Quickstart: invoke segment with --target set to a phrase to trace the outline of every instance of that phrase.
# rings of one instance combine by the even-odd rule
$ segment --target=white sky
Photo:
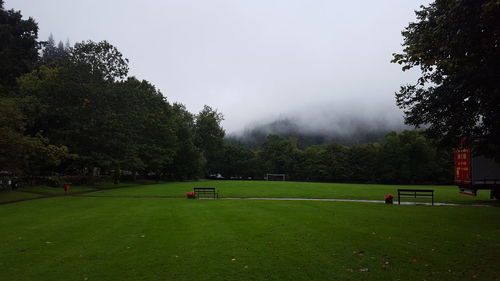
[[[395,105],[394,94],[402,84],[415,81],[418,71],[402,73],[399,65],[390,64],[392,53],[401,51],[402,37],[400,33],[409,22],[415,20],[414,11],[430,1],[419,0],[339,1],[302,0],[298,1],[286,0],[214,0],[210,1],[194,0],[88,0],[84,1],[62,0],[6,0],[5,8],[20,10],[25,17],[32,16],[40,26],[39,39],[46,40],[51,32],[57,41],[69,39],[71,43],[90,39],[94,41],[107,40],[118,48],[130,61],[130,75],[150,81],[159,88],[169,101],[184,103],[191,112],[198,112],[206,103],[225,115],[224,127],[228,133],[240,131],[250,124],[282,117],[300,118],[306,126],[327,126],[340,116],[346,115],[385,118],[390,122],[401,123],[402,115]]]

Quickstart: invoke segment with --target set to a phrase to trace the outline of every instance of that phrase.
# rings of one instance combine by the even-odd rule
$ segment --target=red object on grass
[[[394,195],[392,194],[386,194],[385,196],[384,194],[384,199],[393,199],[394,197]]]
[[[190,199],[195,199],[195,191],[190,191],[192,192],[187,192],[186,195],[187,198]]]
[[[65,192],[69,191],[70,187],[69,185],[65,185],[64,188]]]

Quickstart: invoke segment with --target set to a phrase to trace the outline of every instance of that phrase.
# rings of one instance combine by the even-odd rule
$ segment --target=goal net
[[[271,181],[285,181],[286,177],[285,174],[266,174],[266,180]]]

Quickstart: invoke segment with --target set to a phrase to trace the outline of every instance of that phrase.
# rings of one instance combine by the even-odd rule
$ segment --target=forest
[[[200,112],[191,113],[181,103],[170,101],[150,82],[128,75],[128,61],[118,48],[106,41],[96,42],[86,41],[70,44],[56,43],[52,36],[45,41],[38,39],[38,27],[34,18],[24,19],[20,11],[6,10],[0,0],[0,160],[0,171],[3,177],[14,177],[27,184],[43,183],[57,185],[64,183],[93,183],[105,177],[132,180],[138,177],[162,180],[186,180],[215,177],[238,179],[263,179],[267,173],[285,173],[288,180],[376,183],[451,183],[453,173],[451,149],[428,137],[423,131],[409,130],[388,133],[377,142],[347,146],[336,143],[298,145],[296,137],[282,137],[272,134],[267,135],[261,144],[249,148],[227,139],[222,124],[223,114],[207,104]]]

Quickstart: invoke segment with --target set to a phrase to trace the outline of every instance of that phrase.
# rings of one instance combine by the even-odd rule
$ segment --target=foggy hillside
[[[403,124],[392,120],[370,118],[342,117],[327,123],[323,122],[322,126],[317,126],[316,122],[312,120],[302,120],[290,118],[284,118],[265,123],[257,124],[248,127],[242,131],[237,133],[229,134],[226,138],[230,143],[251,148],[258,148],[266,139],[269,134],[275,134],[285,138],[293,137],[297,138],[298,146],[302,148],[312,145],[318,144],[319,145],[333,142],[345,145],[352,145],[372,143],[378,141],[386,134],[392,131],[398,131],[409,128]]]

